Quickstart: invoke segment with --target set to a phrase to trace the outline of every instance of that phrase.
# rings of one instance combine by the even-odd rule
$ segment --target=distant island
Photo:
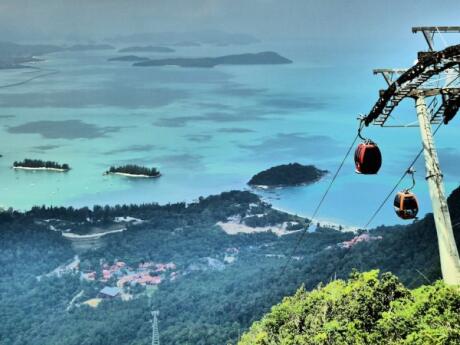
[[[126,165],[122,166],[114,167],[116,166],[111,166],[108,171],[105,172],[105,174],[115,174],[133,177],[146,177],[151,178],[158,177],[162,174],[155,168],[151,168],[135,165]]]
[[[33,62],[37,62],[38,60],[36,56],[42,55],[62,50],[59,46],[53,45],[25,45],[17,44],[9,42],[0,42],[0,69],[27,68],[30,66],[22,65],[24,63]]]
[[[132,62],[136,62],[150,60],[149,58],[145,57],[141,57],[134,55],[124,55],[126,56],[122,56],[110,58],[109,57],[108,61],[121,61]]]
[[[86,44],[84,45],[80,44],[69,46],[62,46],[46,44],[19,44],[8,42],[0,42],[0,69],[7,69],[30,68],[32,67],[24,64],[38,62],[43,61],[36,57],[43,55],[56,52],[69,51],[103,50],[116,49],[112,46],[107,44]]]
[[[12,164],[14,169],[38,170],[45,170],[65,172],[70,170],[69,164],[63,163],[65,164],[60,164],[56,162],[50,161],[45,161],[37,159],[25,159],[22,161],[16,161]]]
[[[275,52],[261,52],[259,53],[250,53],[234,55],[229,55],[218,57],[187,58],[151,59],[136,63],[133,66],[145,67],[154,66],[167,66],[192,67],[212,68],[218,65],[254,65],[277,64],[289,64],[293,62]]]
[[[319,180],[329,172],[326,170],[321,170],[312,165],[302,165],[298,163],[292,163],[288,164],[276,166],[254,175],[248,183],[248,185],[259,187],[277,187],[294,186],[313,183]]]
[[[125,52],[145,52],[166,53],[170,53],[175,52],[175,50],[171,48],[162,46],[132,46],[134,47],[129,47],[118,50],[122,53]]]

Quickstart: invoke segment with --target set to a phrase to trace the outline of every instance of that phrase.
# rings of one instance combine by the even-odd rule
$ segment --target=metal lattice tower
[[[393,127],[386,124],[395,109],[404,98],[414,98],[418,124],[420,130],[425,160],[426,174],[431,199],[437,235],[442,275],[445,283],[451,285],[460,285],[460,261],[452,227],[450,215],[444,189],[443,177],[433,137],[432,124],[449,123],[459,110],[460,106],[460,44],[446,47],[442,50],[436,51],[434,43],[434,35],[444,33],[460,33],[460,26],[454,27],[419,27],[411,29],[414,33],[422,32],[428,45],[429,52],[419,52],[416,64],[409,69],[382,69],[374,70],[374,74],[382,74],[388,85],[387,90],[381,90],[379,98],[364,120],[366,126],[372,123],[382,127]],[[429,97],[431,100],[428,106],[426,101]],[[408,125],[394,127],[410,127]]]
[[[152,310],[151,315],[152,313],[152,345],[160,345],[159,331],[158,326],[158,321],[159,311],[157,310]]]

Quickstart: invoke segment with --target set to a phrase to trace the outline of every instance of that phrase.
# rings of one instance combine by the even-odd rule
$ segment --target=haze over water
[[[153,67],[149,68],[132,67],[130,62],[107,62],[108,58],[125,55],[114,50],[52,53],[44,56],[45,61],[35,64],[38,69],[0,70],[1,86],[19,83],[40,75],[47,74],[20,85],[0,89],[1,154],[0,163],[0,206],[22,209],[42,204],[53,205],[91,206],[95,204],[124,204],[128,203],[193,201],[199,197],[234,189],[244,189],[253,174],[278,164],[298,162],[334,172],[356,133],[358,113],[367,113],[378,98],[378,90],[385,87],[384,81],[371,75],[372,69],[378,67],[407,67],[412,65],[417,51],[427,49],[421,37],[410,34],[411,22],[401,33],[405,38],[393,43],[378,41],[366,44],[310,39],[262,39],[260,43],[245,45],[180,47],[166,56],[216,56],[249,52],[274,51],[292,60],[290,65],[242,66],[219,66],[212,68]],[[351,155],[318,217],[346,225],[363,226],[384,196],[391,189],[420,147],[418,128],[400,129],[370,128],[364,132],[380,144],[384,157],[384,164],[379,176],[359,176],[355,174]],[[275,206],[309,217],[330,180],[331,174],[317,184],[269,191],[257,191]],[[460,175],[457,120],[443,129],[436,138],[448,193],[458,185]],[[158,167],[164,176],[154,180],[135,179],[101,175],[109,166],[128,163]],[[64,174],[10,170],[13,161],[25,158],[37,158],[67,163],[74,169]],[[421,215],[431,210],[422,165],[418,165],[416,191],[421,199]],[[377,218],[373,225],[398,222],[389,203]],[[407,100],[399,112],[407,123],[416,119],[412,103]],[[166,54],[136,54],[156,58]],[[113,43],[118,49],[132,45]],[[409,179],[400,188],[411,185]],[[459,38],[452,36],[452,45]]]

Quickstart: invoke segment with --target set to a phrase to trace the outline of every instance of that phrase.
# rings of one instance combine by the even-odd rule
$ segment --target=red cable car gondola
[[[380,150],[376,144],[370,140],[365,140],[364,142],[359,144],[355,152],[355,162],[356,172],[362,174],[377,174],[381,166],[382,162],[382,158]]]
[[[364,141],[359,144],[355,151],[354,159],[355,161],[355,171],[360,174],[377,174],[382,164],[382,156],[380,150],[376,144],[372,140],[364,138],[361,134],[361,132],[364,126],[364,117],[359,117],[360,123],[358,130],[358,136]]]
[[[394,200],[394,208],[397,215],[402,219],[407,220],[411,219],[415,219],[418,213],[419,209],[418,201],[416,195],[410,191],[415,187],[415,179],[414,175],[415,171],[411,166],[406,173],[412,175],[412,186],[408,189],[406,189],[397,193]]]
[[[414,193],[407,190],[401,191],[396,194],[394,202],[394,206],[396,214],[402,219],[406,220],[415,219],[418,213],[419,208],[417,199]]]

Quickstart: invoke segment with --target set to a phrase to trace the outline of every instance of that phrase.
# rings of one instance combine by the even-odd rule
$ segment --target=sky
[[[444,0],[437,4],[433,1],[420,0],[264,0],[67,0],[0,0],[0,41],[28,41],[83,40],[99,40],[116,35],[144,32],[215,30],[250,34],[262,40],[281,39],[291,40],[316,39],[353,44],[371,43],[374,39],[380,41],[395,35],[402,40],[401,33],[407,36],[411,35],[409,27],[416,25],[428,25],[457,24],[460,0]]]

